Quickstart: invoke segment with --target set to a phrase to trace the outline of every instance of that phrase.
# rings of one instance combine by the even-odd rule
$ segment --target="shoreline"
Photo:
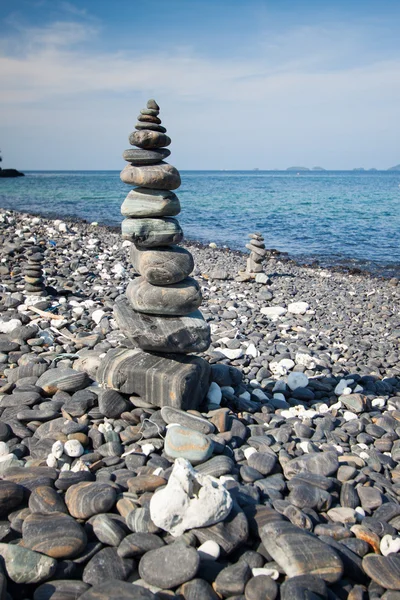
[[[301,259],[292,257],[286,252],[271,248],[267,248],[269,259],[275,259],[293,264],[294,266],[306,268],[314,270],[324,270],[351,275],[357,275],[368,278],[387,280],[395,279],[400,280],[400,263],[393,266],[389,265],[381,266],[385,274],[381,274],[358,266],[347,266],[340,264],[332,264],[322,265],[323,259],[318,259],[313,257]],[[69,224],[91,226],[90,222],[80,217],[69,216],[60,218],[57,214],[50,211],[45,215],[39,212],[7,209],[0,207],[0,214],[3,212],[10,212],[16,215],[24,215],[34,217],[38,217],[50,221],[59,220]],[[187,244],[194,248],[210,248],[209,244],[212,240],[208,243],[185,237],[181,245],[185,246]],[[231,248],[225,245],[219,246],[212,250],[219,252],[229,252],[236,256],[246,257],[248,252]],[[97,227],[113,233],[120,233],[120,225],[114,225],[98,222]],[[380,266],[375,263],[378,270]],[[359,261],[360,259],[348,259]],[[392,271],[387,274],[386,271]]]

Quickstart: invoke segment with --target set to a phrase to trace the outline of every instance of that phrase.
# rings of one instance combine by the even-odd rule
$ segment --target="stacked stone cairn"
[[[42,246],[34,245],[29,245],[24,254],[27,260],[22,267],[22,272],[24,277],[25,287],[25,293],[31,295],[43,296],[46,295],[46,288],[44,283],[43,270],[43,262],[44,258],[43,253],[44,249]]]
[[[263,271],[262,263],[266,255],[266,251],[263,237],[260,233],[256,232],[256,233],[249,234],[250,242],[246,244],[246,248],[250,250],[250,255],[247,261],[246,272],[250,274],[254,274],[259,273]]]
[[[168,147],[171,142],[159,118],[159,108],[155,100],[149,100],[146,109],[141,110],[135,130],[129,137],[130,144],[138,148],[126,149],[122,156],[128,163],[121,173],[122,182],[137,186],[129,192],[122,205],[121,212],[125,219],[122,224],[122,237],[132,242],[130,258],[134,268],[140,276],[129,282],[125,298],[115,303],[114,314],[119,327],[134,348],[120,348],[109,352],[99,369],[98,378],[105,385],[123,392],[140,396],[142,405],[171,406],[185,409],[198,407],[207,392],[210,369],[208,363],[199,357],[185,355],[206,350],[210,343],[210,330],[199,309],[202,299],[199,283],[189,276],[195,266],[191,253],[179,245],[183,238],[183,233],[176,216],[180,211],[180,201],[173,191],[181,185],[180,175],[176,168],[164,161],[170,154]]]

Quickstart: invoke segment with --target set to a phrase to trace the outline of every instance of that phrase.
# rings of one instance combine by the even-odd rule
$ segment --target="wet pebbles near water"
[[[130,242],[121,243],[117,232],[83,223],[65,223],[3,211],[0,215],[1,262],[0,371],[0,515],[1,597],[42,599],[157,598],[260,600],[266,598],[398,598],[400,591],[400,432],[399,287],[396,280],[385,280],[298,266],[267,253],[263,265],[267,282],[241,281],[238,272],[245,264],[242,254],[189,244],[195,263],[193,274],[201,285],[204,316],[211,329],[211,345],[202,355],[211,369],[207,398],[198,411],[156,405],[159,400],[102,388],[95,379],[105,353],[133,346],[114,320],[113,309],[133,275],[129,257]],[[25,272],[30,244],[42,248],[42,274],[47,296],[25,294]]]

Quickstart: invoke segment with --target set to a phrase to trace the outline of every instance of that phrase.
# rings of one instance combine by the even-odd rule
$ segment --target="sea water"
[[[256,230],[264,235],[267,248],[277,249],[302,262],[316,260],[326,266],[337,264],[360,268],[388,276],[400,273],[400,171],[314,171],[289,172],[283,171],[181,171],[182,184],[177,193],[181,201],[182,211],[179,218],[187,239],[244,250],[248,234]],[[120,207],[130,187],[120,181],[118,171],[53,171],[49,172],[27,172],[25,177],[13,179],[0,179],[0,207],[62,218],[73,217],[116,226],[121,222]]]

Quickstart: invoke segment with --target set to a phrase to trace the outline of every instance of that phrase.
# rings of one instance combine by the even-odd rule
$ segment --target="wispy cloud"
[[[361,135],[364,123],[379,136],[382,126],[377,123],[377,117],[394,123],[400,103],[400,55],[388,59],[379,55],[362,54],[368,46],[368,35],[364,28],[351,32],[342,27],[305,27],[255,40],[253,58],[230,60],[200,56],[192,49],[169,45],[167,51],[144,55],[126,48],[118,52],[93,51],[103,31],[90,20],[71,19],[38,28],[19,27],[9,44],[5,39],[0,48],[0,67],[2,91],[0,105],[2,114],[12,122],[20,123],[21,115],[34,106],[45,122],[48,109],[62,106],[80,97],[83,119],[100,120],[100,99],[109,94],[143,94],[154,91],[180,105],[188,104],[183,113],[188,118],[191,104],[196,105],[196,111],[184,125],[176,118],[176,131],[183,137],[190,127],[197,130],[201,143],[224,123],[224,140],[232,144],[239,138],[241,143],[257,154],[274,135],[278,164],[285,145],[296,152],[313,142],[319,148],[333,139],[337,145],[339,135],[348,136],[349,128],[357,135]],[[64,2],[66,10],[73,16],[76,7]]]

